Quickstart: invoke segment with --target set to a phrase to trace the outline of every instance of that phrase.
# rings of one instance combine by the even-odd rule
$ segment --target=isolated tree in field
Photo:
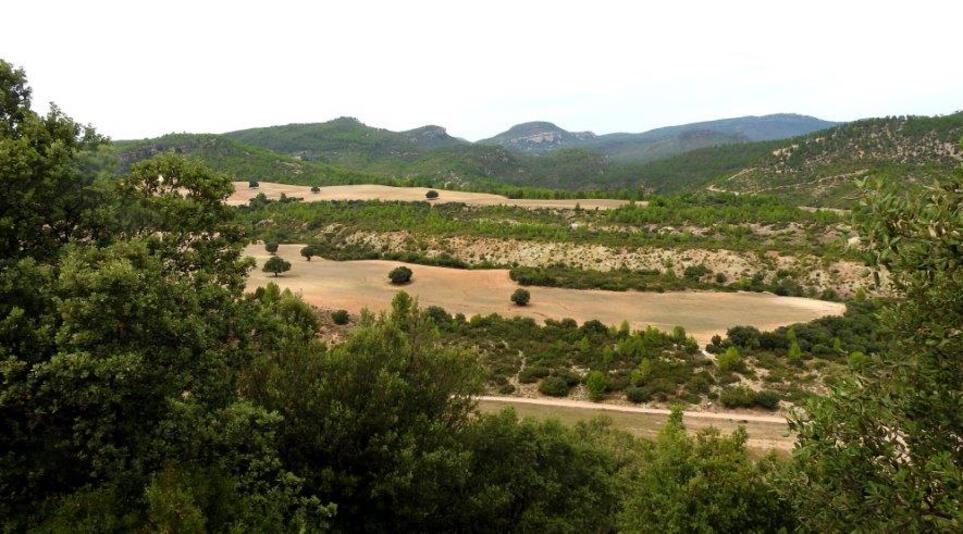
[[[511,296],[511,301],[519,306],[525,306],[529,303],[530,299],[530,293],[528,290],[521,288],[517,288]]]
[[[271,254],[275,254],[278,250],[279,246],[277,242],[269,241],[265,243],[265,250]]]
[[[249,188],[258,188],[259,186],[259,182],[254,180],[249,180],[248,184],[249,186]]]
[[[400,266],[389,272],[388,277],[392,284],[398,285],[410,282],[413,273],[408,267]]]
[[[320,192],[320,187],[316,185],[311,187],[311,192],[316,194]]]
[[[289,271],[291,268],[291,263],[277,256],[273,256],[264,263],[263,272],[271,272],[277,277],[280,273]]]
[[[312,257],[319,255],[317,248],[311,245],[303,247],[300,251],[300,255],[306,258],[306,260],[310,262]]]
[[[436,199],[439,197],[439,193],[435,190],[429,190],[425,195],[427,199],[432,200]]]

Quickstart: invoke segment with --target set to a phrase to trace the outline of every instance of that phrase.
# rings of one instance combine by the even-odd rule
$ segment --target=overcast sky
[[[643,131],[654,127],[743,115],[794,111],[837,121],[894,114],[941,114],[963,109],[963,1],[859,2],[838,0],[796,2],[676,1],[657,2],[467,1],[212,2],[192,1],[135,2],[55,2],[31,0],[4,4],[0,32],[0,57],[26,68],[39,110],[51,99],[73,117],[116,139],[150,137],[170,132],[215,132],[293,122],[317,122],[352,115],[371,125],[399,131],[430,123],[444,126],[453,135],[473,140],[493,135],[515,123],[546,119],[570,130]]]

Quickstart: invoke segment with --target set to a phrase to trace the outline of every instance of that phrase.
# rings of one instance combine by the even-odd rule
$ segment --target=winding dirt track
[[[529,404],[579,409],[584,410],[609,411],[668,416],[672,411],[667,409],[597,403],[567,399],[490,396],[477,396],[476,400],[490,402],[501,402],[511,404]],[[745,422],[768,423],[786,425],[787,421],[783,416],[749,414],[722,412],[692,411],[683,411],[684,418],[698,418],[729,421],[736,423]]]
[[[269,199],[276,199],[283,193],[289,197],[301,198],[306,202],[341,200],[427,201],[425,195],[430,189],[418,187],[397,187],[381,185],[350,185],[321,187],[319,193],[312,193],[310,187],[266,182],[260,182],[258,188],[250,188],[247,182],[234,182],[235,192],[226,200],[229,205],[243,205],[260,193],[264,193]],[[529,208],[553,208],[572,209],[578,204],[583,209],[608,209],[625,205],[629,201],[609,199],[511,199],[501,195],[436,189],[440,196],[433,203],[458,202],[479,206],[507,205]],[[645,205],[644,201],[636,204]]]
[[[669,410],[596,403],[564,399],[481,396],[477,397],[479,410],[485,413],[497,413],[508,407],[512,407],[520,417],[541,420],[557,420],[567,425],[590,420],[602,414],[608,418],[614,428],[648,439],[653,439],[666,423]],[[712,427],[726,434],[730,433],[741,427],[745,429],[748,435],[747,446],[759,453],[775,450],[786,453],[793,448],[796,438],[789,430],[786,419],[778,416],[717,412],[684,411],[683,422],[689,432],[693,433]]]
[[[345,309],[356,314],[364,308],[374,311],[387,310],[395,294],[402,289],[417,298],[422,306],[439,306],[452,313],[532,317],[537,320],[571,318],[581,323],[595,318],[608,325],[618,325],[625,319],[636,330],[651,325],[667,331],[680,324],[703,345],[712,337],[735,325],[751,325],[766,330],[830,315],[840,315],[846,310],[843,304],[796,297],[782,297],[761,293],[692,291],[657,293],[652,292],[588,290],[541,287],[528,287],[532,297],[530,305],[523,307],[514,306],[508,298],[518,286],[504,269],[470,270],[407,264],[414,272],[412,282],[400,287],[389,284],[387,273],[402,262],[375,260],[338,262],[316,258],[309,262],[298,254],[303,245],[281,245],[277,254],[292,263],[291,271],[277,277],[259,270],[270,255],[259,245],[251,245],[244,252],[258,261],[258,268],[251,273],[248,282],[249,290],[273,282],[301,294],[306,301],[322,308]]]

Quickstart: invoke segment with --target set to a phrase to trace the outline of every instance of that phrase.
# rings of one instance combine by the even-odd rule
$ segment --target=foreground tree
[[[778,497],[769,475],[775,461],[771,458],[756,462],[751,458],[745,446],[747,435],[741,428],[729,436],[721,436],[717,430],[709,429],[692,437],[688,435],[682,421],[682,409],[675,409],[653,445],[645,450],[636,468],[629,469],[626,482],[629,493],[619,519],[619,526],[625,532],[776,532],[782,529],[791,529],[793,525],[787,504]]]
[[[934,531],[959,532],[963,527],[963,318],[963,170],[953,180],[927,189],[925,193],[911,198],[878,184],[872,190],[860,224],[873,252],[873,262],[888,269],[894,284],[906,298],[882,313],[881,320],[892,339],[889,349],[878,355],[879,361],[838,384],[830,396],[813,401],[807,408],[808,415],[795,418],[793,428],[800,433],[799,447],[795,454],[796,474],[789,482],[803,524],[816,531],[860,529],[882,531]]]

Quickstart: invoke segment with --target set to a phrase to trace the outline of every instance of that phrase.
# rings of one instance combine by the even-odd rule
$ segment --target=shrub
[[[738,350],[734,347],[729,347],[724,353],[719,356],[717,360],[719,369],[723,372],[741,371],[744,370],[744,363]]]
[[[568,395],[570,387],[567,381],[563,378],[559,376],[550,376],[545,378],[539,383],[538,390],[543,394],[556,397],[564,397]]]
[[[723,389],[720,394],[720,400],[725,407],[732,408],[744,408],[753,407],[755,400],[755,392],[749,388],[744,386],[736,386]]]
[[[715,279],[716,283],[721,284],[723,284],[727,282],[727,277],[724,273],[720,272],[715,275]]]
[[[289,271],[291,268],[291,263],[277,256],[273,256],[264,263],[263,272],[271,272],[277,277],[280,273]]]
[[[586,379],[586,385],[590,397],[594,402],[602,399],[609,386],[609,381],[606,375],[600,371],[596,370],[592,370],[588,375]]]
[[[279,246],[277,242],[270,241],[265,243],[265,250],[271,254],[275,254],[278,250]]]
[[[530,299],[530,292],[522,288],[517,288],[511,296],[511,301],[520,306],[525,306],[529,303]]]
[[[803,353],[799,344],[796,339],[792,339],[789,347],[788,354],[788,359],[791,364],[797,366],[801,366],[803,363]]]
[[[249,188],[258,188],[259,186],[259,182],[254,180],[249,180],[248,184],[249,186]]]
[[[559,369],[561,370],[556,370],[553,374],[564,380],[569,387],[573,387],[577,385],[581,382],[580,376],[576,373],[568,369]]]
[[[508,395],[514,393],[516,389],[514,385],[507,383],[498,387],[498,393],[504,395]]]
[[[320,192],[320,187],[316,185],[311,187],[311,192],[316,194]]]
[[[304,247],[300,250],[300,254],[304,257],[310,262],[312,257],[318,255],[318,249],[311,245],[309,245]]]
[[[399,266],[389,272],[388,277],[392,284],[401,285],[410,282],[413,274],[410,268],[403,266]]]
[[[348,311],[343,309],[340,309],[332,312],[331,316],[334,323],[338,325],[344,325],[348,323],[350,317]]]
[[[871,360],[867,355],[862,352],[858,351],[853,351],[848,357],[848,365],[852,368],[858,370],[865,368]]]
[[[755,393],[753,401],[755,405],[766,409],[773,410],[777,409],[779,406],[780,397],[776,392],[768,390],[763,390]]]
[[[702,265],[696,265],[692,266],[686,267],[683,274],[685,278],[691,281],[697,281],[710,272],[706,266]]]
[[[648,401],[650,397],[650,392],[645,388],[634,386],[630,386],[624,389],[627,400],[634,403],[640,403]]]
[[[425,195],[427,199],[431,200],[436,199],[439,197],[439,193],[437,191],[433,190],[429,190]]]
[[[525,384],[533,383],[549,375],[549,370],[544,367],[527,367],[519,372],[519,382]]]
[[[757,328],[750,326],[736,326],[728,329],[727,334],[728,339],[735,345],[741,348],[745,348],[750,349],[758,346],[761,333]]]

